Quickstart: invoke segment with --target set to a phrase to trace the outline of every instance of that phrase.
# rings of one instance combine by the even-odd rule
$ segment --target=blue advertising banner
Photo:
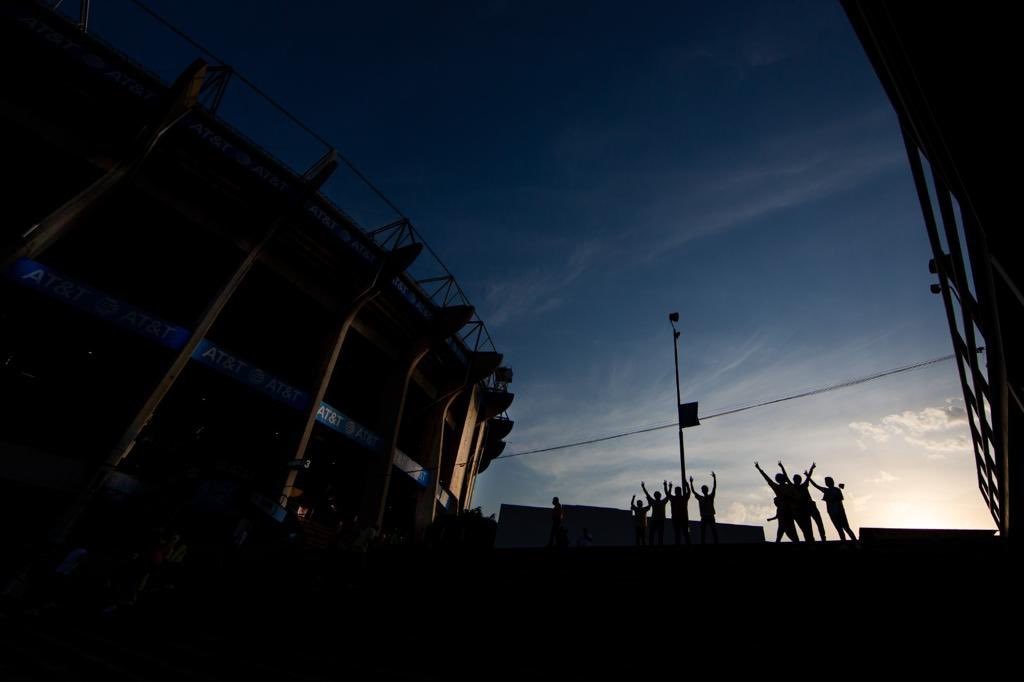
[[[378,435],[367,429],[335,408],[325,402],[321,402],[316,417],[318,422],[344,435],[372,451],[377,452],[383,449],[383,439]]]
[[[268,159],[262,155],[254,155],[242,149],[240,145],[231,139],[226,132],[222,133],[218,127],[213,127],[201,120],[195,114],[191,114],[184,119],[183,125],[190,132],[218,151],[227,158],[233,161],[245,172],[257,178],[276,191],[289,194],[294,188],[290,179],[279,174]]]
[[[368,264],[373,265],[378,262],[377,256],[364,244],[354,236],[350,228],[337,222],[321,204],[319,200],[311,200],[306,203],[305,210],[311,218],[333,234],[364,260]]]
[[[185,328],[171,324],[124,302],[86,287],[58,273],[48,266],[25,258],[20,258],[6,272],[7,277],[21,285],[68,304],[84,312],[109,321],[118,326],[172,349],[182,349],[191,333]]]
[[[304,409],[309,405],[310,399],[306,393],[243,360],[219,347],[207,339],[202,339],[192,354],[193,359],[261,392],[270,397],[300,410]]]
[[[173,325],[124,302],[84,286],[38,262],[23,258],[16,261],[4,274],[12,281],[128,330],[138,335],[175,350],[183,348],[191,335],[188,329]],[[311,402],[308,394],[228,352],[207,339],[202,339],[191,355],[192,359],[297,410],[306,409]],[[321,402],[316,417],[317,421],[373,452],[381,452],[384,448],[383,438],[325,402]],[[394,464],[424,488],[429,482],[429,473],[405,454],[397,451]]]
[[[113,86],[145,101],[155,100],[159,94],[152,83],[143,82],[141,74],[133,74],[122,60],[109,61],[82,44],[81,32],[53,18],[52,24],[35,15],[35,12],[24,12],[6,4],[0,5],[3,13],[14,17],[18,25],[38,36],[40,40],[48,44],[56,51],[62,52],[74,61],[88,68],[100,78]]]
[[[429,306],[402,280],[400,276],[395,276],[392,282],[392,287],[425,319],[429,320],[433,318],[433,313]]]
[[[430,481],[430,473],[400,450],[396,449],[394,461],[394,466],[408,475],[421,487],[427,487]]]

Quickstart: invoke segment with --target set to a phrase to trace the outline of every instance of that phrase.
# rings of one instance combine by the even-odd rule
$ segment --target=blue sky
[[[704,414],[952,352],[940,301],[929,292],[928,247],[893,111],[837,2],[747,3],[646,2],[248,3],[244,13],[225,3],[150,1],[153,6],[270,93],[357,163],[410,217],[460,280],[516,374],[509,453],[670,421],[673,417],[672,348],[667,313],[680,312],[684,400],[699,400]],[[688,467],[700,478],[719,472],[719,520],[758,523],[770,514],[770,495],[751,465],[784,459],[795,472],[817,460],[821,473],[845,482],[851,521],[857,525],[993,527],[978,494],[954,366],[948,363],[842,391],[710,421],[686,433]],[[479,479],[475,501],[489,514],[505,503],[546,505],[554,494],[567,503],[625,507],[641,481],[679,480],[675,433],[667,431],[552,454],[499,460]],[[94,3],[93,29],[169,78],[193,53],[155,30],[124,0]],[[240,91],[223,112],[230,121],[297,168],[313,163],[320,150],[309,139]],[[391,219],[351,178],[338,177],[331,188],[367,226]]]

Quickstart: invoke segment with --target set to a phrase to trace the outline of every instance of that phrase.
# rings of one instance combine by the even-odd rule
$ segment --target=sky
[[[515,374],[508,455],[674,420],[673,356],[668,313],[678,310],[683,401],[698,401],[704,415],[952,353],[941,301],[929,292],[928,244],[893,110],[838,2],[415,2],[333,3],[298,0],[246,3],[152,0],[148,3],[279,101],[359,166],[409,217],[459,280]],[[857,526],[994,528],[979,495],[956,368],[949,362],[831,393],[714,419],[685,431],[687,469],[700,486],[718,473],[718,521],[767,525],[772,495],[752,466],[757,460],[770,472],[781,458],[793,474],[812,464],[844,485],[851,524]],[[591,446],[496,460],[478,481],[473,504],[495,514],[503,503],[546,506],[556,494],[564,503],[626,508],[642,481],[680,480],[676,433],[669,429]],[[169,81],[196,53],[124,0],[93,3],[92,29]],[[226,119],[299,171],[312,164],[324,148],[244,89],[234,86],[221,112]],[[326,187],[331,196],[367,227],[387,223],[394,215],[343,172]]]

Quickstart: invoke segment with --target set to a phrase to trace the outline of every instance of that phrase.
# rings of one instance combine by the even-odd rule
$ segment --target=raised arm
[[[763,470],[759,465],[759,463],[755,462],[755,467],[765,480],[774,492],[778,486]]]
[[[635,494],[634,494],[631,499],[630,505],[630,509],[633,510],[635,509],[636,498]]]
[[[779,461],[778,464],[779,467],[784,476],[786,477],[787,481],[791,480],[789,475],[781,461]]]
[[[692,476],[689,479],[689,483],[690,491],[693,497],[700,498],[700,495],[697,493],[695,488],[693,484],[694,480]]]
[[[648,500],[649,504],[653,504],[653,499],[648,491],[645,486],[645,482],[642,481],[641,484],[642,489],[645,495]]]
[[[811,471],[805,472],[806,480],[810,485],[812,485],[821,492],[823,493],[827,490],[824,487],[820,486],[811,479]]]
[[[805,472],[805,480],[803,484],[804,487],[807,487],[810,481],[810,477],[816,467],[816,463],[812,463],[811,467]]]
[[[710,493],[710,497],[714,498],[717,488],[717,479],[716,474],[712,470],[711,475],[713,479],[713,484],[712,489]]]

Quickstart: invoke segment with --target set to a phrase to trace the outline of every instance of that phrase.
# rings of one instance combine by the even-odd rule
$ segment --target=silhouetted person
[[[693,496],[697,499],[699,507],[701,522],[701,544],[706,544],[706,532],[709,527],[713,536],[714,544],[718,544],[717,528],[715,518],[714,500],[717,488],[717,479],[716,475],[712,470],[713,487],[709,493],[707,485],[702,485],[701,488],[703,495],[693,492]],[[690,476],[690,484],[691,492],[693,489],[693,478]]]
[[[786,477],[781,474],[777,474],[774,481],[763,471],[758,462],[755,462],[755,467],[765,480],[776,496],[778,512],[779,534],[785,534],[793,542],[800,542],[793,521],[793,508],[795,504],[794,490]]]
[[[817,464],[813,462],[809,469],[804,471],[804,482],[803,486],[806,493],[806,502],[810,518],[814,522],[818,529],[821,541],[826,542],[826,532],[820,512],[815,502],[809,493],[808,484],[810,484],[812,475]],[[794,481],[799,477],[794,476]]]
[[[823,493],[823,500],[826,504],[826,509],[834,526],[839,534],[842,541],[848,542],[844,533],[848,533],[853,542],[857,542],[857,537],[849,526],[843,502],[842,485],[836,486],[832,477],[825,477],[824,481],[826,485],[824,488],[814,483],[808,474],[808,481]]]
[[[648,544],[653,547],[656,535],[658,539],[658,546],[663,545],[665,520],[666,516],[666,506],[668,502],[668,498],[662,499],[661,492],[655,491],[653,498],[645,487],[645,483],[642,480],[641,487],[648,501],[649,508],[651,509],[651,517],[649,525],[649,539]],[[664,481],[662,485],[668,485]]]
[[[635,495],[633,495],[631,501],[630,507],[634,515],[635,537],[637,546],[641,546],[646,544],[647,511],[651,508],[644,505],[642,501],[637,501]]]
[[[776,496],[773,499],[773,503],[776,508],[776,512],[774,516],[766,519],[767,522],[776,521],[780,521],[777,525],[777,533],[775,542],[780,543],[784,534],[784,529],[781,521],[780,520],[780,514],[779,510],[781,505],[780,498]]]
[[[553,547],[559,544],[560,540],[560,532],[564,519],[564,513],[558,497],[553,497],[552,502],[551,526],[547,547]]]
[[[812,501],[808,489],[808,481],[801,482],[800,475],[793,475],[792,480],[793,489],[789,492],[793,495],[793,518],[803,534],[806,542],[815,542],[811,522],[810,505]],[[778,464],[784,477],[790,478],[783,464],[780,460]]]
[[[682,487],[676,486],[674,494],[670,493],[671,483],[664,483],[666,496],[671,505],[672,520],[676,546],[680,544],[680,537],[684,538],[687,545],[691,544],[688,521],[688,502],[691,494],[689,486],[684,480]]]

